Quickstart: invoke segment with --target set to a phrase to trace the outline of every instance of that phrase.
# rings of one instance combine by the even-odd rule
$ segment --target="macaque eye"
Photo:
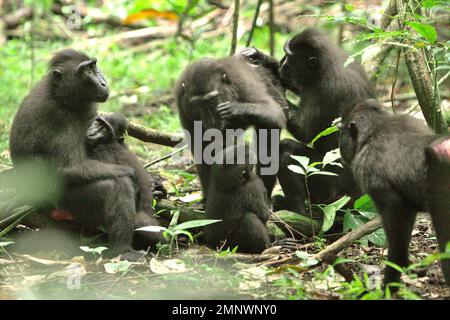
[[[226,84],[230,84],[230,81],[227,75],[227,74],[224,73],[222,76],[222,82]]]
[[[316,57],[310,57],[309,59],[308,57],[307,63],[308,67],[313,68],[315,68],[318,64],[318,58]]]

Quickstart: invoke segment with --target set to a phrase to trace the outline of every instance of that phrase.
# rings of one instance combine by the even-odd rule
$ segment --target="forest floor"
[[[152,257],[141,263],[97,259],[87,260],[80,255],[65,260],[66,253],[58,250],[36,252],[28,255],[23,248],[13,249],[0,256],[0,299],[349,299],[356,298],[355,284],[350,285],[330,267],[322,265],[307,269],[291,264],[282,264],[275,267],[266,267],[263,262],[251,263],[252,259],[257,260],[257,256],[253,256],[245,263],[240,262],[244,255],[218,254],[200,245],[182,249],[172,257]],[[413,275],[403,277],[408,293],[402,298],[441,299],[450,299],[450,289],[446,286],[438,263],[434,263],[426,269]],[[340,253],[340,257],[352,260],[347,266],[363,279],[366,273],[374,283],[380,283],[386,250],[372,245],[364,246],[354,242]],[[412,261],[417,262],[438,249],[430,221],[427,216],[419,216],[414,230],[410,252]],[[60,246],[65,246],[67,238],[52,241]],[[20,231],[18,234],[38,234],[45,231],[28,231]]]

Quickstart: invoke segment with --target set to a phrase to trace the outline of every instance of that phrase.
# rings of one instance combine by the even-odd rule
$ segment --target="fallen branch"
[[[33,17],[34,11],[32,7],[24,7],[26,8],[21,8],[17,10],[12,13],[4,15],[1,19],[5,25],[6,30],[7,29],[13,29],[17,27],[23,22],[27,20],[29,20]]]
[[[145,28],[123,32],[114,35],[101,38],[96,38],[90,39],[82,43],[78,47],[78,49],[94,46],[99,46],[107,48],[113,44],[125,46],[126,45],[133,45],[141,43],[150,40],[170,37],[175,35],[177,29],[177,25],[170,25],[166,26],[158,26]]]
[[[128,128],[128,135],[129,135],[144,142],[149,142],[161,145],[172,147],[176,146],[183,141],[183,137],[179,135],[167,133],[145,127],[137,124],[129,123]]]
[[[322,261],[326,260],[326,257],[330,255],[335,255],[345,248],[348,245],[354,241],[359,239],[379,229],[382,225],[381,216],[378,216],[370,221],[362,225],[358,228],[346,234],[342,237],[336,241],[326,247],[321,251],[312,257],[317,260]]]
[[[144,168],[147,168],[155,164],[165,160],[171,157],[176,154],[181,152],[187,148],[187,145],[183,145],[183,146],[173,151],[168,154],[154,160],[144,165]]]

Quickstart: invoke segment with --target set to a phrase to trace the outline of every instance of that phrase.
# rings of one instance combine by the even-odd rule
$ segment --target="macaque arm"
[[[86,160],[68,167],[64,167],[59,170],[65,180],[66,184],[73,184],[86,183],[99,180],[108,179],[112,179],[123,176],[130,176],[130,177],[134,175],[134,171],[131,167],[111,164],[106,163],[95,160],[87,159]]]

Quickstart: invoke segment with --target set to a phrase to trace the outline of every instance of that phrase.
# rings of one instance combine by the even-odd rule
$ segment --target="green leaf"
[[[376,208],[373,201],[372,200],[369,195],[365,194],[355,201],[354,205],[354,209],[358,210],[359,211],[373,212],[377,212]]]
[[[333,263],[332,265],[335,266],[339,264],[348,263],[353,263],[354,261],[353,259],[338,257]]]
[[[95,248],[91,248],[87,246],[80,246],[80,249],[85,252],[91,253],[95,253],[100,255],[103,251],[109,249],[106,247],[100,246]]]
[[[188,236],[192,243],[193,241],[194,243],[194,239],[192,235],[189,231],[183,230],[175,230],[173,234],[174,236],[178,235],[183,234],[187,236]]]
[[[368,219],[366,220],[370,220],[372,219],[379,214],[375,212],[359,211],[358,211],[360,215],[366,218]]]
[[[385,263],[388,267],[389,266],[394,269],[401,273],[404,273],[404,269],[399,266],[396,264],[392,262],[386,260]]]
[[[385,245],[386,241],[386,236],[384,231],[383,228],[379,228],[379,229],[368,235],[363,238],[365,238],[369,241],[376,245],[381,247]]]
[[[349,56],[344,63],[343,67],[345,68],[350,64],[354,62],[355,60],[354,56]]]
[[[317,175],[332,176],[338,176],[338,174],[332,172],[324,171],[316,171],[318,172],[313,172],[308,176]]]
[[[321,132],[311,141],[310,145],[313,146],[316,141],[322,137],[327,136],[333,133],[338,131],[338,129],[337,127],[333,125],[334,126],[329,127]]]
[[[171,229],[175,231],[181,230],[184,230],[194,228],[203,226],[208,225],[222,221],[223,220],[204,219],[200,220],[194,220],[185,222],[178,225]]]
[[[319,261],[316,259],[312,258],[312,255],[306,252],[300,251],[296,251],[295,253],[298,258],[302,260],[302,265],[305,266],[310,266],[317,265]]]
[[[146,226],[144,227],[143,227],[135,229],[137,231],[156,232],[159,232],[167,230],[165,229],[167,228],[160,226]]]
[[[295,173],[303,175],[305,174],[305,169],[297,165],[288,165],[288,169],[294,172]]]
[[[171,220],[168,227],[170,229],[176,226],[177,224],[180,213],[179,210],[175,210],[174,212]]]
[[[332,163],[341,158],[341,157],[338,147],[337,149],[331,150],[325,154],[325,155],[322,162],[324,167],[327,165]]]
[[[346,210],[344,214],[343,221],[343,233],[345,233],[355,228],[356,226],[357,221],[356,223],[354,216],[350,210]]]
[[[299,156],[291,155],[291,159],[292,158],[298,162],[300,163],[300,164],[303,168],[307,168],[309,164],[310,160],[308,157],[304,156]]]
[[[341,208],[346,205],[351,198],[349,196],[345,196],[330,204],[321,208],[324,214],[324,220],[322,226],[322,231],[325,232],[329,230],[333,224],[335,219],[336,213]]]
[[[4,241],[0,242],[0,247],[4,247],[14,243],[13,241]]]
[[[317,166],[322,164],[323,163],[319,161],[315,161],[317,162],[314,162],[308,165],[310,166],[307,167],[312,168],[313,168]]]
[[[130,266],[131,268],[131,264],[129,261],[125,260],[120,260],[122,261],[108,263],[104,264],[105,271],[108,273],[113,274],[119,272],[123,272],[129,270]]]
[[[434,44],[437,38],[437,34],[436,30],[433,26],[416,22],[407,22],[407,24],[413,28],[416,32],[424,38],[428,40],[429,42]]]
[[[447,1],[439,0],[422,0],[421,5],[422,8],[431,8],[435,6],[441,5],[445,5],[445,2]]]
[[[344,4],[344,7],[346,11],[350,12],[354,11],[354,7],[350,4]]]

